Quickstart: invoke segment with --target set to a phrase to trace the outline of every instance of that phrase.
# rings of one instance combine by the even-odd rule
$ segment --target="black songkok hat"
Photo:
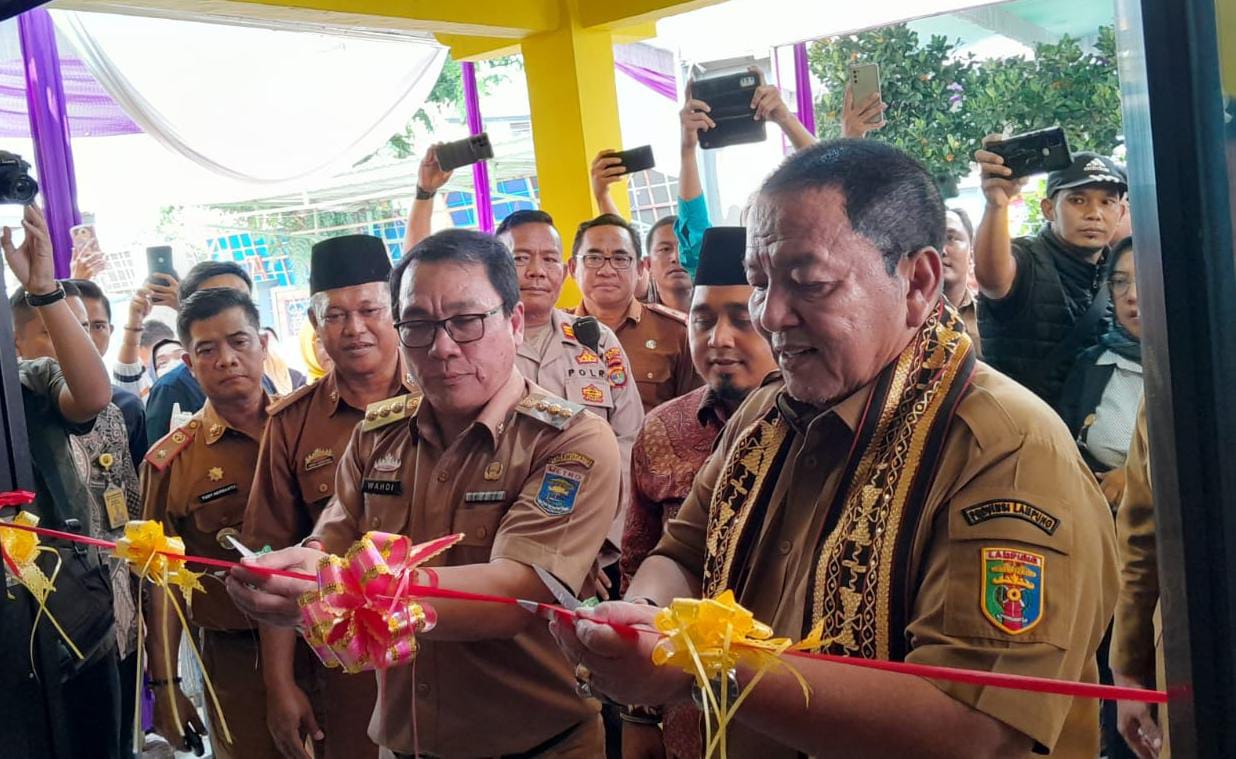
[[[746,248],[746,227],[733,227],[719,226],[707,229],[703,236],[698,267],[695,275],[694,284],[698,286],[731,286],[748,284],[743,262]]]
[[[329,238],[314,245],[311,252],[310,281],[310,293],[314,294],[322,291],[374,282],[388,282],[392,268],[385,244],[379,237],[358,234]]]

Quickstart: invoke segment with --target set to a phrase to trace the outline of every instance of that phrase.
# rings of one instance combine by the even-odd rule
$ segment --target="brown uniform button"
[[[654,374],[652,372],[648,372],[650,373],[647,373],[647,379],[651,379],[650,380],[654,378]]]
[[[329,488],[326,483],[320,483],[318,487],[319,492],[324,494],[328,492]]]
[[[450,477],[450,473],[444,470],[438,473],[437,478],[438,482],[444,483],[448,481]]]
[[[481,526],[477,529],[476,534],[478,539],[485,539],[488,534],[488,530],[486,526]]]
[[[379,517],[374,516],[369,519],[371,528],[376,528],[380,526],[381,521]]]
[[[792,548],[791,541],[785,540],[780,543],[779,548],[780,553],[784,555],[788,555]]]
[[[421,682],[417,684],[416,689],[418,695],[424,696],[428,695],[431,689],[429,684],[425,682]]]

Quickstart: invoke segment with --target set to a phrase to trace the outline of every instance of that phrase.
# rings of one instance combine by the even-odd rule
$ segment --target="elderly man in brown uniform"
[[[691,360],[684,315],[662,305],[639,303],[634,292],[639,273],[648,263],[642,257],[638,233],[623,218],[612,214],[604,214],[581,224],[574,238],[569,268],[584,296],[575,313],[580,316],[592,315],[614,331],[627,355],[646,412],[699,386],[702,382],[694,370]]]
[[[392,273],[393,304],[404,359],[423,386],[424,396],[358,427],[340,464],[334,499],[313,531],[323,550],[341,554],[368,530],[409,535],[420,541],[452,533],[465,535],[459,544],[430,563],[433,574],[420,570],[416,581],[459,590],[546,601],[553,598],[532,567],[541,567],[577,592],[582,588],[616,512],[619,485],[618,446],[607,423],[573,403],[553,396],[521,376],[513,362],[524,328],[515,267],[507,248],[488,235],[449,229],[416,244]],[[380,678],[378,707],[369,730],[375,741],[401,755],[448,757],[505,756],[596,757],[602,755],[602,731],[596,703],[578,696],[572,670],[559,654],[543,623],[515,606],[434,599],[438,625],[422,637],[416,666],[391,669]],[[308,583],[236,570],[227,585],[240,606],[266,622],[297,624],[296,599]],[[313,571],[323,552],[307,547],[287,549],[256,559],[259,565]]]
[[[157,442],[146,456],[141,473],[145,517],[162,522],[167,533],[182,537],[187,554],[230,560],[238,558],[226,539],[240,534],[269,401],[261,385],[267,337],[259,332],[258,312],[246,293],[222,287],[197,291],[181,304],[177,323],[180,340],[187,349],[183,359],[206,394],[207,403],[184,424]],[[218,576],[203,576],[204,594],[196,594],[185,610],[193,627],[201,631],[200,650],[232,739],[228,740],[210,700],[213,754],[224,759],[280,757],[266,725],[266,700],[260,673],[258,636],[255,624],[233,604]],[[181,691],[176,655],[183,630],[162,591],[153,590],[147,647],[151,683],[156,694],[155,731],[183,750],[187,749],[186,722],[199,732],[203,730],[194,707]]]
[[[309,319],[334,366],[324,378],[272,404],[245,517],[244,541],[252,547],[286,548],[305,540],[334,492],[337,467],[353,431],[371,406],[375,416],[383,401],[389,406],[414,388],[402,371],[390,309],[389,275],[391,268],[386,248],[379,238],[367,235],[351,235],[323,240],[311,250]],[[380,750],[366,735],[376,698],[376,681],[323,667],[305,644],[298,645],[295,631],[265,626],[260,629],[270,731],[286,757],[311,757],[304,747],[307,736],[314,738],[316,758],[377,757]]]
[[[769,337],[782,374],[749,396],[725,430],[666,536],[634,576],[626,597],[666,604],[676,597],[714,596],[726,588],[778,635],[799,639],[819,628],[824,653],[1094,682],[1098,678],[1095,654],[1114,606],[1117,579],[1111,515],[1062,423],[1030,392],[975,360],[961,318],[941,297],[944,208],[929,174],[913,159],[883,143],[845,140],[820,144],[792,156],[764,183],[749,223],[746,265],[753,317]],[[1063,757],[1095,756],[1098,749],[1098,702],[936,681],[797,658],[792,664],[812,688],[808,702],[791,672],[770,670],[736,712],[728,737],[729,756],[773,759],[802,756],[1014,757],[1037,751]],[[551,625],[569,658],[591,670],[590,688],[631,704],[671,704],[691,697],[691,677],[650,663],[651,635],[632,642],[593,620]],[[618,602],[593,611],[601,619],[648,624],[656,606]],[[742,665],[720,687],[732,693],[751,681],[752,671]]]
[[[1158,559],[1145,404],[1143,399],[1126,465],[1126,487],[1116,516],[1121,578],[1120,592],[1115,611],[1110,658],[1115,684],[1130,687],[1150,687],[1163,681],[1162,623],[1159,602]],[[1119,731],[1132,750],[1143,759],[1168,756],[1166,707],[1160,707],[1157,721],[1147,704],[1120,700],[1117,705]]]

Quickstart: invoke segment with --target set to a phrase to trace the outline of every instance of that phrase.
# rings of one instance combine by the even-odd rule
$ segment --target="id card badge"
[[[111,485],[103,492],[103,498],[107,513],[110,530],[115,530],[124,526],[129,519],[124,490],[116,485]]]

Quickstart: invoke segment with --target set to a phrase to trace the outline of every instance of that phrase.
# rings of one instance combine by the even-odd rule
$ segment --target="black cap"
[[[743,263],[746,249],[746,227],[733,227],[717,226],[705,230],[702,240],[699,261],[694,280],[695,285],[706,286],[731,286],[748,284]]]
[[[1122,192],[1127,192],[1127,176],[1124,168],[1111,159],[1092,152],[1074,153],[1071,165],[1067,168],[1052,172],[1048,175],[1046,192],[1050,199],[1057,191],[1091,185],[1117,185]]]
[[[322,291],[374,282],[388,282],[392,268],[385,244],[380,238],[369,235],[348,235],[324,240],[314,245],[311,252],[310,281],[310,293],[314,294]]]

